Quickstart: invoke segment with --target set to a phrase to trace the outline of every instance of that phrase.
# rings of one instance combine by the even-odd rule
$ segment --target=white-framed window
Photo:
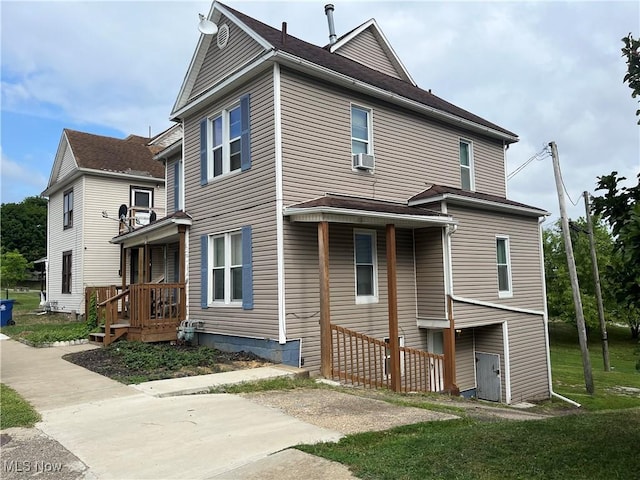
[[[135,214],[135,222],[136,226],[148,225],[150,223],[151,209],[153,205],[153,191],[151,188],[137,187],[131,187],[131,207]]]
[[[354,255],[356,299],[356,303],[376,303],[378,300],[377,279],[377,263],[376,232],[373,230],[354,230]]]
[[[459,159],[460,165],[461,187],[464,190],[475,191],[475,183],[473,149],[473,145],[471,141],[460,139],[459,144]]]
[[[360,153],[367,154],[373,154],[372,141],[372,111],[366,108],[353,105],[351,107],[351,132],[352,154],[356,154]]]
[[[243,262],[242,231],[234,231],[209,237],[209,252],[208,257],[210,260],[208,285],[209,283],[208,304],[242,305],[243,293]]]
[[[239,103],[229,108],[223,110],[216,116],[209,118],[208,125],[208,164],[207,171],[209,180],[241,169],[242,150],[241,146],[242,142],[241,108]]]
[[[512,290],[511,267],[510,257],[509,238],[506,236],[496,236],[496,251],[497,273],[499,298],[506,298],[511,297],[513,293]]]
[[[73,189],[64,192],[63,197],[63,229],[67,229],[73,227]]]

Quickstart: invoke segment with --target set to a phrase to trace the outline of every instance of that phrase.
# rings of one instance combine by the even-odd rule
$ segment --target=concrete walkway
[[[62,355],[91,348],[86,345],[37,349],[9,340],[0,341],[2,382],[15,389],[35,406],[43,417],[37,428],[67,449],[89,468],[81,478],[118,479],[178,479],[239,478],[243,468],[253,471],[254,478],[260,478],[260,472],[274,472],[278,479],[294,478],[323,479],[328,465],[309,456],[312,461],[301,461],[297,453],[268,457],[295,444],[337,440],[343,435],[293,418],[275,409],[259,405],[237,396],[221,394],[212,395],[166,396],[170,393],[189,393],[189,389],[205,387],[198,385],[171,381],[151,382],[136,387],[126,386],[63,360]],[[353,478],[344,466],[332,464],[335,469],[331,479]],[[246,370],[246,381],[257,374],[251,370]],[[269,374],[291,374],[280,369]],[[39,458],[21,459],[37,463]],[[236,381],[242,381],[242,374],[236,374]],[[196,376],[192,382],[203,382]]]

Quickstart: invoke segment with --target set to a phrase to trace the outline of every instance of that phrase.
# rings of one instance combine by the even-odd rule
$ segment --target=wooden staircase
[[[130,327],[130,323],[116,323],[110,325],[109,332],[107,335],[105,324],[100,326],[102,332],[90,333],[89,338],[90,343],[105,345],[107,345],[121,338],[126,336],[128,332]]]

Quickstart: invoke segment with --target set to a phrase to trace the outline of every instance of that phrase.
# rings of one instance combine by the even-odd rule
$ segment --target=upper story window
[[[352,106],[351,109],[351,132],[352,154],[359,154],[357,153],[369,154],[373,154],[372,143],[372,129],[371,110],[362,107]]]
[[[377,282],[377,263],[376,240],[376,232],[368,230],[354,230],[354,253],[356,285],[356,303],[374,303],[378,301]]]
[[[153,189],[142,187],[131,187],[131,207],[135,217],[135,226],[141,226],[150,224],[151,210],[153,206]]]
[[[63,229],[71,228],[73,225],[73,189],[66,191],[63,195]]]
[[[205,118],[201,122],[201,185],[207,184],[209,180],[234,172],[248,170],[251,166],[250,141],[250,111],[249,94],[241,98],[239,103],[227,107],[214,116]]]
[[[174,204],[173,206],[175,211],[183,210],[182,201],[182,188],[183,168],[183,164],[182,160],[177,160],[173,165],[173,188]]]
[[[459,158],[460,164],[461,186],[462,190],[475,190],[474,168],[473,151],[472,144],[470,141],[460,140],[459,145]]]
[[[500,298],[512,297],[511,265],[510,259],[509,238],[507,237],[498,236],[496,239],[497,269],[498,275],[498,292]]]
[[[66,294],[70,294],[72,289],[72,251],[65,251],[62,255],[62,288],[61,293]]]

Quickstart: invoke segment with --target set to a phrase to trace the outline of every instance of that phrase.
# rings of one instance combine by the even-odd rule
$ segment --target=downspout
[[[544,263],[544,255],[543,232],[542,224],[545,220],[545,217],[539,217],[539,235],[540,257],[540,262],[542,281],[543,293],[544,313],[543,317],[545,340],[546,356],[548,373],[549,389],[551,396],[571,404],[577,407],[581,407],[581,404],[559,394],[553,391],[552,378],[548,324],[547,294],[546,287],[546,281]]]
[[[280,68],[279,64],[275,61],[273,70],[274,94],[274,114],[275,158],[276,202],[276,231],[277,265],[278,321],[278,336],[279,344],[285,344],[287,340],[286,329],[285,289],[284,248],[283,193],[283,170],[282,147],[281,110],[281,97]]]

